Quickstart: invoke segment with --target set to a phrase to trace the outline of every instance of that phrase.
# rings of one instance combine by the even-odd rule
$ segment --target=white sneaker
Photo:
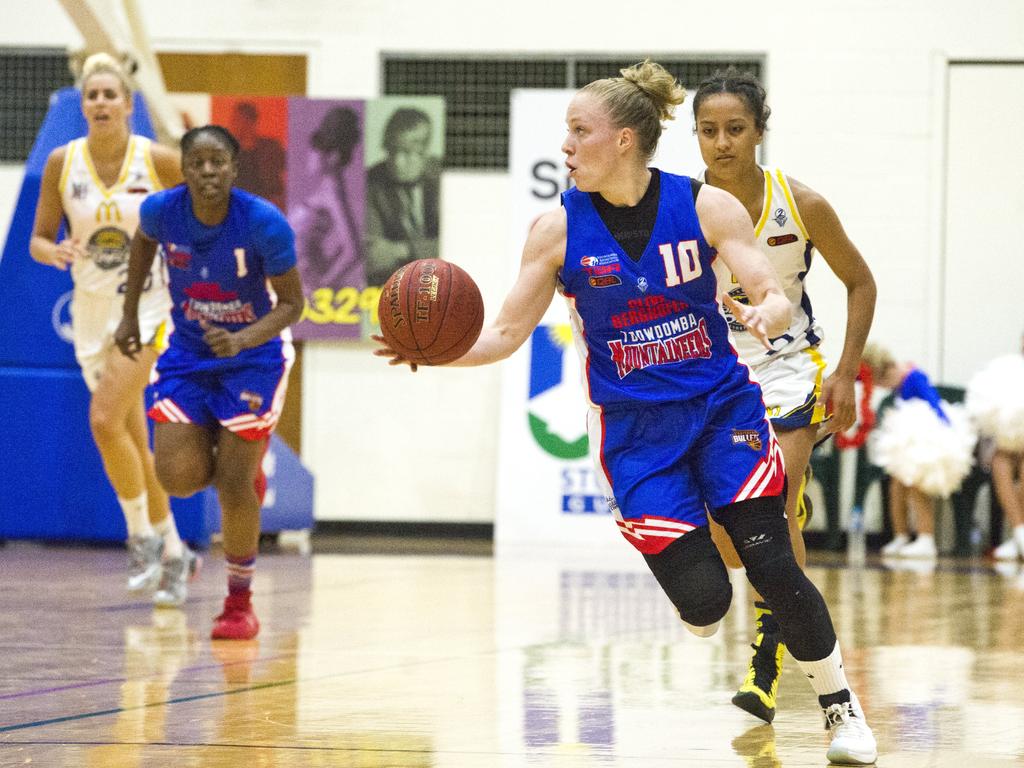
[[[993,550],[993,557],[998,560],[1009,560],[1016,561],[1020,556],[1020,552],[1014,538],[1009,538]]]
[[[937,557],[937,551],[934,539],[930,536],[919,536],[914,541],[900,549],[898,553],[900,557],[913,557],[933,559]]]
[[[850,702],[831,705],[823,710],[826,728],[829,732],[831,741],[827,754],[828,760],[833,763],[847,765],[869,765],[875,763],[877,758],[877,744],[872,732],[866,722],[858,701],[854,696]]]
[[[152,591],[157,587],[161,574],[161,557],[163,549],[163,539],[156,534],[148,536],[130,536],[127,542],[129,558],[129,573],[127,583],[127,587],[130,592],[139,593]]]
[[[910,543],[910,538],[904,534],[898,534],[889,542],[880,549],[880,554],[884,556],[892,556],[899,555],[901,549]]]

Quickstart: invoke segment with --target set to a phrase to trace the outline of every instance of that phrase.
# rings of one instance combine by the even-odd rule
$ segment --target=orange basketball
[[[379,300],[378,311],[382,335],[390,347],[408,361],[423,365],[441,365],[458,359],[470,349],[479,336],[483,323],[484,309],[480,291],[469,274],[456,265],[440,259],[421,259],[403,266],[394,272],[385,283]]]

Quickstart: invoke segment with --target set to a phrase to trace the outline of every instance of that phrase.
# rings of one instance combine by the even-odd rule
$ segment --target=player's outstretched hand
[[[200,320],[200,325],[204,332],[204,340],[217,357],[227,358],[236,356],[243,348],[238,335],[219,326],[213,325],[205,320]]]
[[[767,323],[759,307],[755,305],[740,304],[730,294],[722,292],[722,300],[725,306],[735,319],[742,323],[759,342],[767,349],[772,349],[767,332]]]
[[[387,342],[382,335],[372,335],[371,339],[381,347],[374,350],[372,354],[382,357],[389,358],[388,363],[391,366],[404,364],[409,366],[412,372],[416,372],[418,368],[417,364],[409,361],[404,358],[397,352],[388,346]]]
[[[129,358],[135,360],[137,354],[141,352],[142,346],[137,316],[124,315],[117,328],[114,335],[114,341],[120,352]]]

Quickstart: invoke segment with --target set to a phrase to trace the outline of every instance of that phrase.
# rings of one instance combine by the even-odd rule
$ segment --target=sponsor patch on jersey
[[[640,276],[637,281],[637,286],[638,290],[642,293],[646,293],[648,289],[649,285],[647,280],[644,276]]]
[[[733,430],[732,435],[732,441],[734,445],[744,444],[756,452],[760,452],[763,446],[759,433],[755,430]]]
[[[223,290],[219,284],[210,282],[197,282],[183,289],[188,298],[181,305],[187,320],[238,324],[255,322],[257,318],[251,302],[242,303],[236,292]]]
[[[168,265],[177,269],[188,270],[190,266],[192,255],[191,250],[179,246],[174,243],[166,243],[164,249],[165,255]]]
[[[630,331],[622,331],[622,339],[608,341],[611,357],[616,366],[620,380],[635,370],[640,370],[653,366],[676,363],[697,358],[707,359],[711,357],[712,343],[708,335],[704,317],[697,321],[692,313],[657,325]]]
[[[780,207],[775,210],[773,215],[773,219],[780,227],[784,226],[788,219],[787,213],[784,209]]]
[[[589,283],[592,287],[601,288],[621,285],[621,279],[616,275],[603,275],[601,276],[593,276],[589,278]]]
[[[178,251],[167,253],[167,262],[170,267],[182,270],[188,270],[191,262],[191,254]]]
[[[240,399],[248,405],[250,411],[254,413],[258,412],[263,403],[263,397],[256,393],[251,392],[244,389],[240,395]]]
[[[611,316],[612,325],[617,329],[628,328],[661,320],[674,315],[679,315],[690,308],[686,302],[675,299],[668,299],[664,295],[656,294],[639,299],[629,299],[628,304],[628,310]]]
[[[612,264],[618,264],[620,260],[617,254],[613,253],[609,253],[601,256],[584,256],[580,261],[581,266],[588,267],[602,266]]]
[[[96,230],[90,238],[86,250],[98,268],[105,270],[115,269],[128,262],[130,239],[126,232],[116,227],[108,226]]]
[[[799,239],[796,234],[791,233],[789,234],[769,237],[767,240],[767,244],[772,247],[779,246],[795,242]]]

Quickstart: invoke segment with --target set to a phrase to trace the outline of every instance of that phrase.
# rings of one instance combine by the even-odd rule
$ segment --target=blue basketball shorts
[[[781,495],[785,487],[785,472],[782,454],[765,411],[760,388],[750,380],[746,367],[738,365],[734,374],[711,391],[685,401],[590,409],[588,423],[591,452],[598,479],[623,536],[643,554],[656,554],[685,533],[708,524],[707,511],[748,499]]]
[[[148,416],[157,423],[183,423],[209,427],[219,425],[246,440],[255,441],[268,437],[275,428],[284,404],[289,372],[294,356],[292,344],[286,343],[276,349],[247,350],[235,358],[198,358],[190,352],[172,347],[159,358],[147,390]]]

